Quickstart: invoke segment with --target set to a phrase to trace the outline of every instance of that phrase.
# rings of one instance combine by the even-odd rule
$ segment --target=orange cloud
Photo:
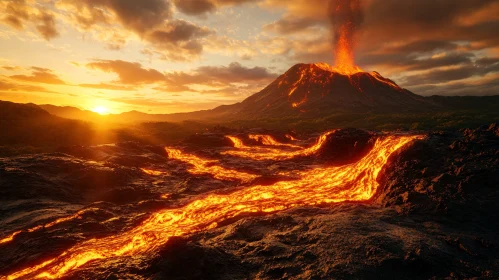
[[[6,1],[0,2],[0,11],[2,11],[3,17],[1,20],[6,24],[18,30],[23,30],[26,23],[33,23],[35,26],[37,31],[45,40],[50,40],[60,35],[56,27],[56,21],[54,15],[43,8],[40,8],[31,1],[21,0],[12,0],[10,1]]]
[[[209,12],[213,12],[217,9],[224,6],[237,5],[254,2],[253,3],[259,2],[262,0],[172,0],[175,5],[182,13],[190,15],[201,15]]]
[[[5,81],[0,81],[0,91],[11,91],[18,92],[16,91],[35,92],[49,92],[44,88],[39,86],[27,85],[17,83],[13,83]]]
[[[36,67],[31,67],[32,71],[31,75],[14,75],[9,77],[12,79],[19,80],[23,81],[48,84],[62,85],[67,84],[62,80],[49,69],[42,68]]]
[[[154,69],[147,69],[143,68],[141,64],[135,63],[119,60],[97,60],[97,61],[89,63],[86,65],[88,68],[100,70],[109,73],[113,73],[117,74],[119,78],[119,82],[125,84],[147,84],[159,82],[164,81],[165,77],[162,73]]]

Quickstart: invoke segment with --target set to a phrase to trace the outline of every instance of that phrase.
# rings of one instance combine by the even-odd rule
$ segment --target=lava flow
[[[289,144],[277,142],[272,136],[268,135],[249,135],[248,137],[258,142],[260,142],[264,145],[275,146],[281,146],[295,148],[301,148],[300,146]]]
[[[89,209],[84,209],[79,211],[75,214],[74,215],[57,219],[56,220],[46,224],[33,227],[26,230],[21,230],[17,231],[2,239],[0,239],[0,244],[11,242],[16,236],[23,232],[27,232],[31,233],[42,229],[46,229],[54,226],[58,224],[70,221],[76,219],[81,219],[82,215],[86,213],[87,212],[98,210],[97,208],[87,208]]]
[[[266,160],[286,160],[302,156],[308,156],[313,154],[319,150],[323,146],[326,141],[328,136],[336,132],[338,130],[334,130],[326,133],[320,136],[316,144],[310,147],[305,149],[301,148],[298,150],[292,151],[273,149],[257,147],[248,147],[244,145],[241,139],[231,136],[227,138],[234,142],[236,148],[238,148],[241,150],[231,151],[225,151],[220,154],[235,156],[244,158],[248,158],[259,161]]]
[[[210,160],[202,159],[194,155],[190,154],[186,154],[179,150],[178,149],[166,148],[169,158],[185,162],[193,166],[187,170],[192,174],[212,174],[216,179],[225,180],[240,180],[244,182],[248,182],[258,177],[257,175],[247,173],[229,169],[227,169],[221,166],[217,165],[218,161],[216,160]]]
[[[320,167],[305,171],[295,172],[299,179],[292,181],[282,181],[270,186],[256,185],[239,190],[227,195],[211,194],[176,209],[170,209],[158,211],[140,225],[133,229],[115,236],[110,236],[105,238],[88,240],[71,248],[55,258],[45,261],[38,265],[24,269],[7,276],[7,279],[28,278],[46,278],[53,279],[60,278],[94,260],[101,260],[123,256],[134,256],[151,252],[157,249],[174,236],[183,236],[216,227],[219,223],[246,213],[270,213],[284,210],[299,206],[308,206],[346,201],[367,201],[374,195],[378,187],[377,177],[380,172],[387,162],[390,155],[420,136],[389,136],[377,140],[372,150],[361,160],[352,164],[336,167]]]

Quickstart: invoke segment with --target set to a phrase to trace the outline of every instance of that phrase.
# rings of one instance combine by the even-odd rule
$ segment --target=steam
[[[364,16],[361,5],[360,0],[330,0],[328,12],[332,28],[332,32],[334,32],[334,39],[335,57],[338,67],[338,58],[342,55],[339,53],[347,51],[352,59],[353,61],[353,50],[355,46],[355,40],[357,32],[361,27],[364,20]]]

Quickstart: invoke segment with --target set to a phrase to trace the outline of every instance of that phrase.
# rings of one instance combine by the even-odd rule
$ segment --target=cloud
[[[465,80],[453,82],[450,82],[438,85],[422,85],[411,86],[409,89],[422,95],[436,95],[459,96],[470,96],[474,95],[483,96],[499,95],[499,74],[493,74],[480,78],[472,78]]]
[[[287,16],[282,18],[275,22],[268,24],[263,27],[264,30],[269,31],[275,32],[279,34],[291,34],[310,29],[311,28],[320,26],[325,23],[319,19],[311,18],[304,18],[292,16]]]
[[[190,15],[198,15],[214,11],[216,8],[215,4],[212,1],[208,0],[174,0],[175,5],[182,13]]]
[[[13,1],[6,2],[2,8],[4,15],[2,21],[7,24],[16,29],[20,30],[24,29],[24,22],[30,19],[30,14],[27,10],[27,6],[25,0],[11,0]]]
[[[35,27],[38,31],[47,41],[59,36],[61,34],[57,31],[56,26],[56,24],[55,19],[53,15],[44,11],[39,16],[39,21],[40,23]]]
[[[93,32],[94,36],[107,44],[108,49],[119,50],[125,45],[126,41],[124,31],[135,34],[151,47],[161,59],[172,61],[190,61],[198,58],[203,51],[203,45],[200,39],[214,33],[214,31],[187,21],[173,18],[172,6],[170,1],[162,0],[104,0],[100,1],[92,0],[59,0],[58,7],[69,14],[70,20],[84,31]],[[121,31],[110,34],[109,29],[117,30],[116,23],[122,26]]]
[[[17,71],[22,70],[22,68],[17,66],[2,66],[3,69],[10,71]]]
[[[60,85],[65,85],[66,83],[62,80],[49,69],[35,67],[30,68],[32,69],[31,75],[14,75],[9,77],[12,79],[30,82],[49,84]]]
[[[73,16],[76,21],[83,27],[88,29],[96,24],[103,23],[110,23],[112,14],[125,27],[134,31],[139,34],[143,34],[149,30],[158,27],[166,20],[172,18],[172,11],[169,1],[161,0],[142,0],[138,1],[134,0],[59,0],[58,4],[60,8],[69,9],[76,12]]]
[[[165,24],[162,28],[152,31],[145,35],[145,39],[149,42],[159,51],[166,51],[163,55],[166,60],[173,60],[178,61],[187,60],[191,60],[201,54],[203,50],[203,46],[199,39],[212,33],[212,31],[207,28],[198,26],[183,20],[176,20]]]
[[[97,60],[86,65],[89,69],[95,69],[100,70],[104,72],[117,74],[119,78],[119,82],[123,84],[128,84],[132,85],[137,84],[147,84],[159,82],[164,80],[165,76],[160,72],[154,69],[148,69],[144,68],[140,63],[135,63],[119,60]]]
[[[271,73],[267,68],[261,67],[253,67],[253,68],[242,66],[240,63],[234,62],[226,66],[204,66],[196,69],[190,73],[184,72],[175,72],[166,74],[167,84],[176,85],[191,85],[195,84],[216,85],[225,85],[233,83],[249,83],[261,81],[269,81],[276,78],[278,74]]]
[[[39,86],[27,85],[17,83],[13,83],[5,81],[0,80],[0,91],[11,91],[18,92],[16,91],[34,92],[49,92],[44,88]]]
[[[417,75],[405,77],[403,80],[403,85],[408,86],[421,85],[432,84],[436,84],[444,82],[459,80],[465,79],[476,75],[476,68],[471,65],[462,66],[450,69],[436,70],[428,72],[424,74]]]
[[[80,87],[96,89],[110,90],[121,91],[133,91],[137,88],[118,85],[102,83],[98,84],[79,84],[78,86]]]
[[[12,0],[8,1],[4,1],[0,2],[0,9],[3,15],[2,22],[18,30],[25,30],[27,22],[34,24],[37,31],[44,39],[49,40],[59,36],[59,33],[56,27],[56,21],[54,15],[43,8],[38,7],[35,2],[23,0]]]
[[[190,15],[201,15],[206,13],[213,12],[218,8],[225,6],[232,5],[238,5],[246,3],[254,2],[258,2],[261,0],[173,0],[173,2],[179,11],[185,14]]]
[[[206,28],[203,28],[183,20],[177,20],[170,23],[161,29],[153,31],[148,35],[148,39],[152,42],[160,45],[166,43],[171,43],[186,42],[192,40],[190,39],[206,36],[210,34],[210,30]]]

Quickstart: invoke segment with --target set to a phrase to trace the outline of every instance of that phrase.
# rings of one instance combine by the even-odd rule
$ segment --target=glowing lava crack
[[[391,154],[420,136],[391,136],[378,139],[373,148],[364,158],[353,164],[335,167],[319,167],[305,171],[295,172],[298,179],[291,181],[282,181],[270,186],[257,185],[244,188],[227,195],[207,195],[180,208],[162,210],[155,213],[140,225],[130,231],[100,239],[88,240],[69,249],[56,258],[47,260],[36,266],[26,268],[7,276],[7,279],[28,278],[60,278],[92,261],[122,256],[132,256],[146,253],[156,250],[172,237],[186,235],[216,227],[219,223],[242,214],[255,212],[268,213],[284,210],[299,206],[306,206],[347,201],[367,201],[374,195],[378,187],[377,178]],[[224,172],[229,172],[229,177],[238,174],[218,166],[212,161],[204,161],[194,156],[182,154],[179,150],[168,149],[169,156],[193,163],[192,171],[202,173],[206,172],[222,178],[226,177]]]

